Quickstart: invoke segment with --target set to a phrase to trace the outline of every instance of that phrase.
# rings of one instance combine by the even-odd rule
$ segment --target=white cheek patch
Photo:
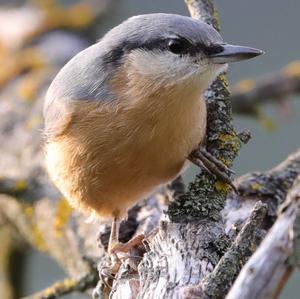
[[[163,86],[192,83],[192,84],[201,85],[199,89],[203,90],[209,87],[211,83],[215,80],[218,75],[227,69],[227,64],[211,64],[208,59],[198,58],[196,62],[191,57],[185,56],[181,57],[170,52],[166,51],[149,51],[141,49],[132,51],[128,56],[126,63],[128,63],[128,76],[136,76],[137,72],[141,77],[151,78],[153,86],[159,87]]]
[[[150,76],[154,79],[160,80],[167,84],[171,81],[176,81],[184,77],[194,71],[195,67],[192,66],[189,59],[186,57],[180,57],[167,51],[156,51],[136,50],[130,53],[128,58],[131,65],[135,70],[143,76]]]

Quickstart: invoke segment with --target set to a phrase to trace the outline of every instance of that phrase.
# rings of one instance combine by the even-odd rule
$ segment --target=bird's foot
[[[125,265],[125,269],[130,269],[126,272],[132,272],[136,271],[139,263],[143,255],[144,251],[140,249],[141,245],[142,245],[145,238],[145,234],[139,234],[134,237],[125,243],[117,242],[116,243],[112,242],[109,247],[108,251],[109,257],[109,262],[99,267],[99,274],[102,285],[106,287],[111,288],[114,280],[122,265]]]
[[[115,254],[117,255],[119,253],[127,253],[133,248],[142,244],[143,240],[145,239],[145,235],[143,234],[139,234],[135,236],[127,242],[125,243],[118,242],[110,244],[109,249],[108,247],[108,252],[110,255]]]
[[[189,159],[191,162],[200,167],[204,168],[211,174],[215,176],[222,181],[230,185],[234,192],[238,193],[237,189],[236,188],[233,184],[229,174],[235,173],[223,163],[208,152],[203,148],[202,148],[194,150],[191,154],[190,153]]]

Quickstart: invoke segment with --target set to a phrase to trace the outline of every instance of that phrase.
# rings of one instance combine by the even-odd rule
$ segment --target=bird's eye
[[[168,47],[169,51],[170,51],[175,54],[181,54],[185,53],[187,49],[186,47],[186,43],[185,43],[182,41],[177,39],[173,39],[168,42]]]

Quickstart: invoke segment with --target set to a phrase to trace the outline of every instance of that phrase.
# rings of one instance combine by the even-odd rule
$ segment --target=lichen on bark
[[[206,146],[207,150],[226,165],[231,168],[234,159],[237,155],[242,143],[234,129],[233,124],[231,105],[229,98],[228,82],[225,73],[222,73],[205,93],[205,97],[207,105],[207,129]],[[222,210],[230,188],[225,183],[223,188],[220,188],[221,184],[210,174],[203,170],[196,176],[194,181],[190,183],[185,193],[175,197],[173,202],[169,204],[168,215],[173,222],[195,219],[210,218],[216,220],[220,219],[220,211]],[[199,17],[206,22],[213,25],[218,29],[218,23],[211,1],[185,1],[189,5],[198,5],[202,9],[197,13],[192,15]]]

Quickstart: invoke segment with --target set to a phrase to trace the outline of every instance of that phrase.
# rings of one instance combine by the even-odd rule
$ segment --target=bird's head
[[[132,17],[109,31],[99,42],[76,55],[59,73],[49,89],[47,98],[51,99],[47,103],[56,98],[70,100],[92,100],[109,102],[120,99],[120,95],[128,94],[130,98],[139,98],[151,94],[161,94],[161,90],[188,87],[187,93],[195,89],[203,91],[227,67],[227,63],[251,58],[262,54],[262,50],[246,47],[236,46],[225,43],[219,33],[212,27],[200,21],[187,17],[177,15],[157,13]]]
[[[124,67],[127,73],[127,78],[136,77],[141,80],[146,80],[147,84],[146,89],[157,88],[164,86],[185,84],[191,81],[201,85],[203,89],[207,88],[210,84],[220,73],[226,69],[228,63],[251,58],[264,53],[257,49],[232,45],[225,43],[219,33],[212,27],[200,21],[187,17],[176,15],[158,13],[160,14],[152,14],[136,16],[129,19],[113,29],[100,41],[109,49],[106,56],[106,63],[114,68]]]

